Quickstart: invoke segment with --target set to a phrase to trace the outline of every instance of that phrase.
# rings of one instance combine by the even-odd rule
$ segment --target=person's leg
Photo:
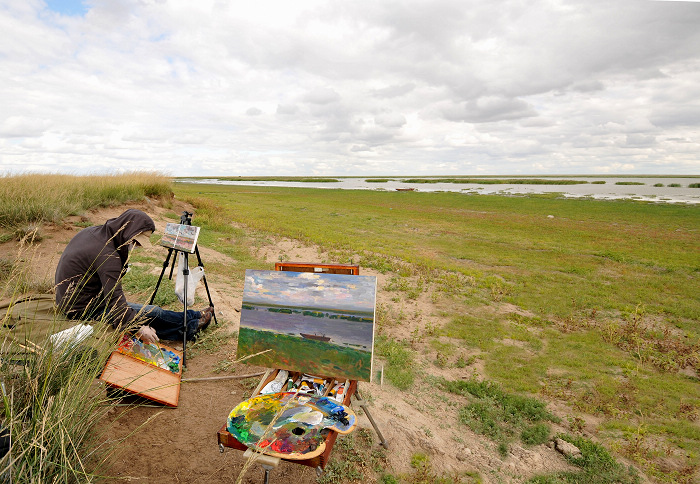
[[[126,303],[133,309],[140,312],[146,323],[154,329],[159,339],[174,341],[182,340],[183,334],[183,312],[177,312],[164,309],[154,305],[143,305],[136,303]],[[198,330],[199,320],[202,316],[201,311],[187,310],[187,340],[193,339]]]

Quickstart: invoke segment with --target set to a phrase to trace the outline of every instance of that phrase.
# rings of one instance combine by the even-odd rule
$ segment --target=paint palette
[[[282,392],[255,396],[241,403],[233,409],[228,418],[227,429],[238,441],[249,447],[259,449],[269,455],[286,459],[308,459],[321,454],[325,449],[325,439],[330,430],[345,434],[354,430],[356,423],[355,414],[348,408],[335,402],[329,398],[304,395],[296,392]]]

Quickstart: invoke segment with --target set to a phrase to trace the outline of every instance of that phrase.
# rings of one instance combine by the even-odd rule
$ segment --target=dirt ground
[[[232,449],[220,453],[216,435],[232,409],[249,395],[260,377],[249,379],[182,383],[178,408],[146,406],[131,409],[126,416],[115,418],[125,407],[118,407],[104,424],[106,433],[113,439],[128,438],[111,469],[112,475],[129,482],[155,483],[231,483],[236,481],[245,462],[242,452]],[[472,432],[456,420],[461,397],[450,395],[450,401],[418,383],[408,392],[401,391],[381,381],[360,384],[362,396],[370,402],[370,411],[387,441],[386,471],[396,475],[411,472],[410,457],[418,451],[429,455],[436,473],[477,473],[483,483],[521,483],[533,475],[569,469],[564,458],[546,445],[525,448],[514,443],[507,458],[500,458],[493,442]],[[42,227],[43,240],[31,248],[32,253],[23,257],[31,260],[35,277],[51,280],[63,246],[82,228],[75,223],[88,221],[97,225],[129,208],[138,208],[150,214],[160,231],[169,220],[163,214],[193,209],[175,201],[175,208],[167,210],[152,201],[98,210],[81,217],[72,217],[61,224]],[[390,311],[408,315],[401,324],[379,329],[387,336],[406,339],[414,329],[444,325],[427,295],[416,300],[396,301],[395,294],[383,290],[390,276],[361,267],[361,273],[378,277],[378,302]],[[238,331],[243,280],[222,280],[214,274],[207,278],[218,319],[232,334]],[[282,252],[292,261],[319,262],[325,257],[316,247],[305,247],[294,241],[280,239],[260,250],[272,268]],[[213,353],[199,352],[190,358],[184,378],[220,376],[212,371],[219,362],[235,358],[235,338]],[[418,342],[418,354],[426,371],[452,379],[467,378],[481,373],[477,363],[461,368],[441,369],[432,364],[437,354],[425,344]],[[314,483],[318,476],[314,469],[283,461],[270,475],[270,482]],[[256,463],[246,474],[242,482],[253,483],[263,482],[263,469]],[[200,245],[202,261],[226,261],[228,257]],[[238,364],[234,374],[244,375],[265,369]],[[378,441],[367,416],[355,409],[359,415],[359,427],[369,429]],[[157,257],[165,257],[164,248],[155,246],[145,250]],[[375,356],[374,369],[381,369],[382,361]],[[197,293],[205,299],[204,288],[200,285]],[[5,244],[1,251],[13,250],[11,244]],[[156,266],[154,270],[157,275],[162,268]]]

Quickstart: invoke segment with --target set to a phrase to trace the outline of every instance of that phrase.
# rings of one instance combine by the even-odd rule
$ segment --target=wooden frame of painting
[[[283,271],[306,272],[323,273],[340,274],[359,275],[359,265],[343,264],[303,263],[305,262],[277,262],[275,265],[275,271]]]
[[[371,381],[376,297],[376,277],[355,275],[312,272],[246,270],[241,312],[237,354],[239,358],[251,357],[245,363],[272,368],[278,368],[350,380]]]

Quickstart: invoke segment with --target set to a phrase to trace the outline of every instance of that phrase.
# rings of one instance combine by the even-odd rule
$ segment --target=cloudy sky
[[[237,2],[225,0],[0,0],[0,174],[35,172],[86,174],[155,170],[171,175],[347,175],[700,174],[700,3],[688,1],[618,0],[299,0]]]

